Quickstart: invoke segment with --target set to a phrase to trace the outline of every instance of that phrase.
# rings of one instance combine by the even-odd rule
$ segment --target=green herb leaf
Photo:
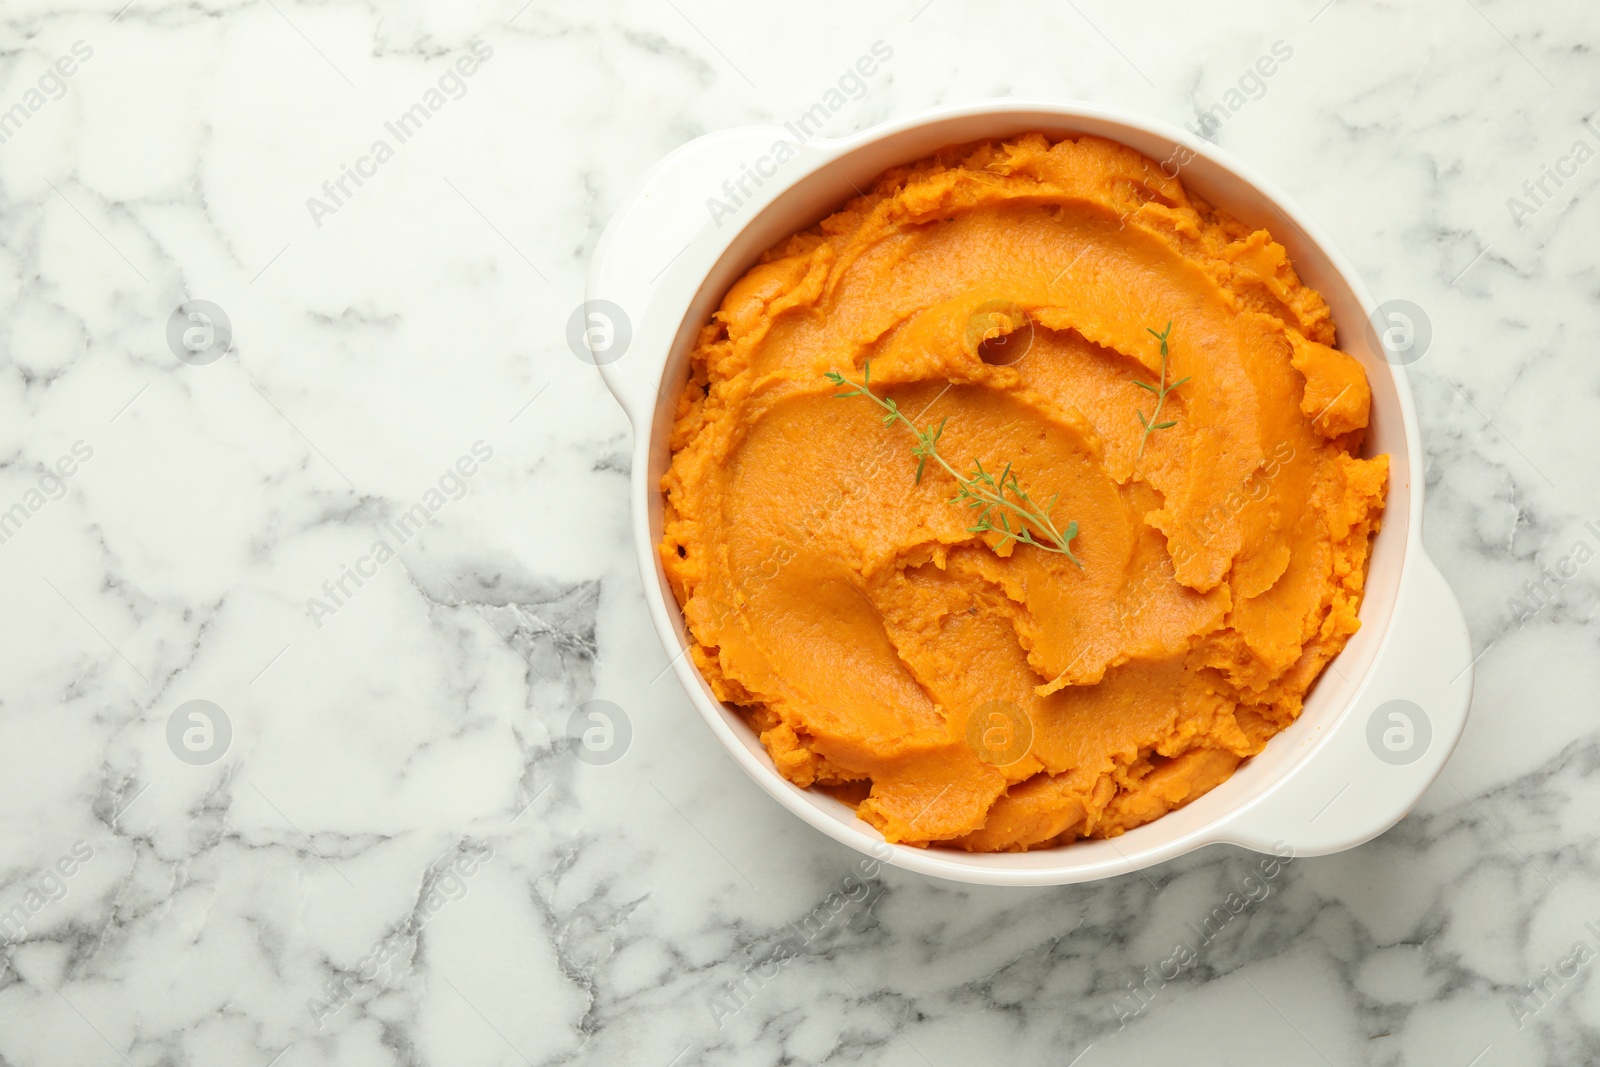
[[[911,452],[918,460],[914,481],[920,484],[928,459],[932,459],[957,482],[957,494],[948,502],[962,504],[978,513],[969,533],[1002,532],[995,549],[1016,541],[1065,556],[1081,569],[1083,565],[1069,547],[1078,534],[1078,523],[1070,521],[1064,531],[1057,528],[1050,516],[1060,495],[1056,494],[1047,506],[1040,508],[1022,487],[1008,460],[998,476],[984,469],[980,460],[974,459],[972,471],[963,476],[939,453],[937,445],[948,419],[920,431],[899,409],[895,399],[878,396],[870,390],[870,360],[862,366],[862,382],[856,383],[838,371],[826,371],[825,378],[834,384],[857,386],[854,392],[833,394],[837,397],[867,396],[885,410],[884,424],[903,423],[917,440]],[[1011,528],[1009,515],[1014,515],[1022,523],[1015,529]],[[990,517],[991,512],[999,517],[1000,527],[996,527]]]
[[[1158,388],[1135,378],[1134,385],[1158,395],[1154,411],[1147,417],[1141,408],[1137,413],[1144,431],[1135,461],[1136,465],[1142,459],[1151,433],[1156,430],[1169,428],[1176,425],[1176,421],[1155,422],[1160,416],[1167,394],[1192,379],[1190,375],[1171,383],[1167,382],[1169,350],[1168,341],[1173,324],[1170,319],[1164,330],[1160,332],[1148,327],[1146,331],[1158,340],[1161,366]]]

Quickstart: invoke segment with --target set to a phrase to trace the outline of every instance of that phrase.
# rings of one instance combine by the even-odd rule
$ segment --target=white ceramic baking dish
[[[600,315],[594,359],[636,433],[631,485],[634,534],[647,606],[678,680],[720,744],[760,786],[804,821],[843,843],[914,871],[962,881],[1016,886],[1070,883],[1118,875],[1218,842],[1311,856],[1342,850],[1377,836],[1404,816],[1442,769],[1464,726],[1472,687],[1470,643],[1458,604],[1421,544],[1423,465],[1418,426],[1404,370],[1386,359],[1377,334],[1367,326],[1376,306],[1353,268],[1321,231],[1280,192],[1229,155],[1175,127],[1096,106],[1003,100],[926,111],[843,139],[813,138],[802,144],[785,128],[738,128],[700,137],[662,160],[608,225],[593,259],[586,296]],[[731,286],[769,246],[829,214],[884,171],[947,145],[1026,132],[1098,135],[1124,143],[1180,172],[1187,188],[1248,223],[1267,228],[1287,249],[1300,276],[1327,298],[1342,348],[1363,360],[1374,394],[1367,454],[1389,453],[1391,473],[1384,527],[1375,539],[1360,629],[1314,687],[1299,718],[1223,784],[1193,803],[1120,837],[1019,854],[980,854],[889,845],[843,803],[783,780],[738,712],[716,700],[687,655],[685,623],[657,559],[662,517],[659,481],[669,461],[667,438],[693,339]]]

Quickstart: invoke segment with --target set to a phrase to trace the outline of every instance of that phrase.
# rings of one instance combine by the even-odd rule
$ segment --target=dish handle
[[[585,301],[569,324],[569,341],[575,349],[587,347],[607,386],[626,413],[637,434],[644,434],[655,410],[660,379],[674,336],[648,336],[635,332],[651,327],[647,312],[659,292],[673,283],[679,273],[668,269],[683,258],[693,258],[692,248],[707,231],[743,227],[782,187],[809,168],[787,163],[758,183],[752,167],[768,171],[775,143],[794,141],[783,129],[764,127],[740,127],[708,134],[682,145],[652,167],[607,226],[596,247],[586,285]],[[789,159],[816,149],[795,146]]]
[[[1308,754],[1286,778],[1213,831],[1213,839],[1264,852],[1280,852],[1285,844],[1298,856],[1324,855],[1358,845],[1383,833],[1407,814],[1439,774],[1464,729],[1473,686],[1471,643],[1462,612],[1452,590],[1418,544],[1410,547],[1418,557],[1404,568],[1400,592],[1377,660],[1353,703],[1314,755]]]

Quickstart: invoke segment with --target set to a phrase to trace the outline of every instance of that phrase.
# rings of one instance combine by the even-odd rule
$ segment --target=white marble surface
[[[261,2],[10,2],[0,14],[0,110],[23,104],[0,151],[0,510],[24,507],[0,554],[0,1058],[9,1067],[104,1065],[967,1063],[1568,1065],[1600,1060],[1600,993],[1588,961],[1534,1014],[1510,1002],[1600,933],[1598,562],[1518,626],[1506,603],[1600,518],[1598,159],[1585,164],[1518,226],[1506,201],[1567,155],[1600,104],[1600,21],[1591,4],[1468,0],[1107,4],[832,3],[784,12],[698,0],[605,4]],[[1378,841],[1335,857],[1294,860],[1140,1011],[1126,992],[1260,862],[1220,846],[1148,872],[1089,886],[1019,892],[961,887],[890,869],[859,889],[844,880],[857,859],[777,808],[715,746],[672,680],[644,614],[625,504],[630,428],[562,335],[602,225],[653,161],[701,132],[797,116],[877,39],[895,55],[828,129],[840,134],[930,105],[1010,94],[1100,101],[1192,123],[1280,39],[1294,56],[1211,135],[1290,191],[1342,243],[1380,297],[1413,299],[1432,317],[1434,344],[1412,373],[1428,451],[1428,546],[1465,605],[1480,658],[1473,718],[1453,762],[1413,815]],[[179,362],[164,339],[168,315],[185,298],[214,301],[232,320],[233,351],[207,366]],[[610,766],[575,759],[568,716],[593,697],[616,702],[632,722],[632,747]],[[180,761],[167,741],[169,716],[193,698],[222,708],[233,735],[215,763]],[[390,159],[359,162],[477,41],[493,53]],[[754,962],[773,976],[731,1016],[712,999]],[[370,176],[315,217],[306,202],[358,162]],[[385,532],[418,502],[432,521],[405,540]],[[350,565],[373,575],[332,601],[321,591]],[[840,912],[795,928],[836,891]],[[397,558],[362,563],[382,535]]]

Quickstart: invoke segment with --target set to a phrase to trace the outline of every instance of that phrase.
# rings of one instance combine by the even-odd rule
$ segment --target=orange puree
[[[1327,303],[1299,280],[1280,245],[1198,200],[1148,158],[1106,139],[1025,137],[953,148],[883,175],[866,195],[776,247],[734,285],[698,338],[671,441],[661,556],[693,637],[693,660],[719,697],[743,708],[783,776],[842,798],[892,842],[1015,851],[1119,834],[1187,803],[1219,784],[1299,715],[1306,691],[1355,630],[1370,541],[1380,522],[1388,457],[1358,458],[1371,396],[1361,365],[1337,349]],[[872,387],[923,427],[946,420],[938,451],[960,472],[1012,463],[1020,483],[1063,530],[1076,521],[1075,564],[1064,555],[967,531],[975,514],[952,502],[957,482],[935,464],[915,483],[914,435],[865,397],[835,398],[830,369],[859,382],[868,360]],[[1170,322],[1170,394],[1140,456],[1143,425],[1161,379],[1158,333]]]

